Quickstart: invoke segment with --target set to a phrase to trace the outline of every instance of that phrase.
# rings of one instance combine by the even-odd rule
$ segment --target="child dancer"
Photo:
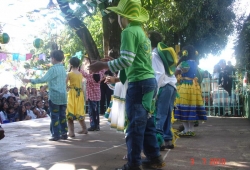
[[[100,130],[99,121],[99,102],[101,98],[100,84],[100,80],[103,79],[104,75],[104,72],[106,71],[105,69],[96,74],[92,74],[92,72],[90,72],[90,74],[87,73],[83,70],[81,70],[82,75],[86,78],[87,82],[86,84],[88,104],[88,109],[90,120],[90,128],[88,128],[88,131],[98,131]]]
[[[68,101],[66,115],[68,121],[69,135],[71,137],[75,137],[74,130],[74,120],[78,120],[82,128],[83,129],[77,133],[80,134],[87,134],[88,132],[86,126],[85,119],[84,100],[84,96],[82,86],[82,81],[83,77],[81,73],[79,72],[80,64],[80,60],[76,57],[72,57],[69,62],[70,64],[70,71],[67,76],[66,83],[67,85],[69,82]]]
[[[67,94],[65,81],[66,79],[66,73],[63,63],[62,65],[63,58],[64,60],[64,55],[63,51],[59,50],[56,50],[52,51],[50,56],[51,58],[51,62],[53,65],[42,78],[36,79],[23,79],[23,82],[27,83],[31,82],[33,84],[43,83],[48,82],[49,94],[49,103],[50,111],[51,125],[51,129],[52,137],[48,140],[53,141],[57,141],[60,139],[66,139],[68,138],[67,133],[68,129],[66,119],[66,114]]]
[[[184,131],[183,131],[178,135],[181,136],[195,136],[194,129],[194,122],[198,120],[207,120],[205,108],[204,109],[203,103],[200,86],[198,85],[197,70],[198,68],[196,60],[195,50],[193,46],[189,45],[184,47],[183,48],[181,52],[181,58],[177,64],[177,66],[179,65],[178,69],[182,70],[181,71],[181,75],[176,79],[178,79],[178,83],[177,90],[179,94],[179,96],[176,100],[176,105],[177,109],[175,109],[175,118],[179,120],[183,121]]]

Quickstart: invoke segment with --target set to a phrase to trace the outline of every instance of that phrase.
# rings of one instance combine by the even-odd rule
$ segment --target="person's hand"
[[[112,84],[116,83],[115,77],[111,76],[107,76],[104,82],[104,83],[108,84]]]
[[[99,70],[108,69],[108,64],[106,62],[98,61],[94,61],[89,65],[88,69],[92,72],[95,73],[101,71]]]
[[[30,82],[30,79],[22,79],[23,82],[28,83]]]

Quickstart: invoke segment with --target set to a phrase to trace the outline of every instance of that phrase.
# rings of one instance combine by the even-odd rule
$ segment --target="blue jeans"
[[[67,134],[68,130],[66,119],[66,104],[62,105],[58,105],[54,104],[51,100],[49,100],[50,118],[51,118],[50,129],[52,136],[53,137],[58,138],[63,134]]]
[[[161,134],[161,135],[165,141],[172,140],[173,135],[171,131],[171,120],[172,112],[174,107],[174,103],[176,96],[176,89],[171,85],[168,84],[163,87],[160,88],[156,103],[156,129],[157,133]]]
[[[142,103],[144,95],[148,93],[153,91],[155,94],[157,85],[155,78],[148,79],[136,82],[132,82],[128,83],[128,87],[126,95],[126,112],[128,120],[128,127],[126,131],[126,141],[128,154],[128,165],[133,166],[137,166],[141,165],[141,151],[143,150],[146,157],[150,159],[159,156],[159,147],[157,142],[155,125],[154,122],[154,117],[150,115],[144,107]]]
[[[99,126],[99,101],[94,101],[88,100],[88,109],[90,120],[90,124],[91,128],[98,128]]]

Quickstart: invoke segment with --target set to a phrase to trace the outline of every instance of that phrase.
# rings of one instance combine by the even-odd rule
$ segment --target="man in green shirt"
[[[50,127],[52,135],[52,136],[53,137],[48,140],[55,141],[56,141],[60,139],[67,139],[67,133],[68,129],[66,121],[66,109],[67,101],[66,80],[66,72],[62,62],[64,58],[64,53],[60,50],[56,50],[51,52],[51,62],[53,65],[42,78],[38,79],[23,79],[23,81],[27,83],[30,82],[33,84],[43,83],[48,82],[49,94],[49,105],[51,121]]]
[[[120,70],[120,80],[124,83],[128,79],[128,87],[126,97],[126,112],[129,124],[126,133],[126,138],[128,162],[121,168],[116,169],[119,170],[140,170],[141,163],[144,168],[161,168],[165,166],[165,163],[160,155],[156,136],[156,132],[153,115],[151,115],[152,111],[151,106],[157,87],[156,81],[152,67],[151,54],[151,44],[141,25],[141,23],[148,20],[148,13],[143,7],[142,9],[140,0],[120,0],[120,1],[117,7],[109,7],[108,9],[118,14],[118,22],[123,29],[121,37],[120,58],[107,62],[108,63],[97,61],[89,66],[90,71],[97,72],[103,69],[109,69],[113,72]],[[143,150],[146,156],[146,160],[141,161],[141,151]]]

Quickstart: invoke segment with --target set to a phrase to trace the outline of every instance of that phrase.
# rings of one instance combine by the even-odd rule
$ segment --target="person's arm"
[[[120,57],[117,59],[107,62],[108,63],[104,62],[98,61],[94,63],[89,66],[89,70],[94,71],[92,72],[97,72],[103,69],[108,69],[112,72],[114,73],[120,70],[122,70],[126,68],[131,66],[133,62],[136,55],[137,48],[138,48],[135,43],[137,42],[135,35],[128,31],[124,31],[122,32],[121,41],[122,42],[121,44]]]
[[[23,79],[23,81],[27,83],[30,82],[33,84],[43,83],[48,82],[53,79],[55,75],[53,73],[55,70],[52,68],[50,68],[47,72],[42,78],[34,79]]]
[[[92,75],[87,73],[83,70],[80,70],[80,71],[82,74],[84,78],[89,79],[93,76]]]
[[[69,78],[69,74],[68,72],[66,79],[66,88],[68,85]]]

